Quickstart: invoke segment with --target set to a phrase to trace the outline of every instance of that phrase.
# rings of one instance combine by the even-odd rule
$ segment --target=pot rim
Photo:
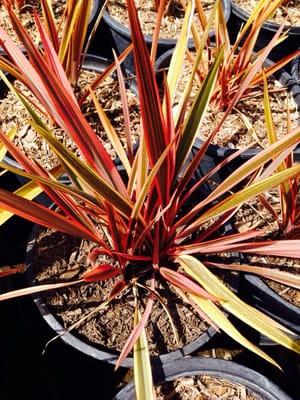
[[[107,24],[110,28],[118,32],[129,40],[131,41],[131,36],[130,29],[111,16],[105,8],[103,15],[103,19]],[[226,23],[228,22],[231,12],[231,0],[222,0],[224,15]],[[162,38],[163,39],[159,39],[158,43],[163,46],[175,46],[177,39],[169,39],[171,38],[166,39]],[[145,40],[148,45],[152,45],[152,36],[148,35],[144,35]],[[188,47],[193,47],[194,44],[193,39],[188,39]],[[210,30],[209,37],[214,37],[214,30]]]
[[[284,325],[295,331],[295,334],[300,334],[300,308],[286,300],[270,287],[259,277],[255,275],[249,274],[244,274],[244,278],[248,284],[250,284],[256,288],[257,292],[255,295],[255,301],[259,303],[261,308],[266,312],[270,314],[271,316]],[[275,304],[269,311],[263,303],[264,297],[267,297],[272,300]],[[279,313],[273,314],[272,309],[277,309],[282,306],[283,310],[279,310]],[[289,320],[287,320],[287,312],[290,313]],[[267,343],[269,343],[269,339],[266,339]],[[297,318],[297,320],[294,319]]]
[[[240,384],[251,390],[265,400],[292,400],[280,387],[263,375],[249,368],[231,361],[220,359],[200,357],[187,357],[166,365],[162,365],[160,369],[154,369],[153,376],[155,384],[160,384],[164,381],[171,381],[178,378],[183,377],[203,374],[228,380],[232,382]],[[134,384],[132,381],[122,389],[114,398],[114,400],[131,400],[135,399],[134,390]]]
[[[236,16],[240,18],[245,22],[247,21],[250,15],[249,13],[245,11],[232,0],[231,1],[231,7],[232,13]],[[283,29],[285,33],[286,33],[290,36],[296,36],[300,35],[300,26],[286,25],[285,25]],[[264,30],[273,32],[277,32],[281,25],[277,23],[273,22],[265,22],[262,26],[261,30]]]
[[[41,294],[34,294],[32,297],[36,306],[44,319],[47,323],[66,344],[70,345],[81,352],[94,358],[112,364],[116,364],[120,354],[117,350],[109,349],[104,346],[95,344],[66,331],[62,324],[58,320],[50,311]],[[201,334],[198,338],[179,349],[157,356],[151,357],[153,364],[164,364],[174,360],[179,359],[195,351],[204,346],[217,332],[211,325],[207,330]],[[34,279],[31,260],[32,253],[35,243],[35,238],[37,233],[40,228],[38,225],[34,225],[28,240],[26,251],[27,280],[29,285],[32,286],[34,282]],[[121,366],[130,368],[133,367],[133,357],[127,357],[123,362]]]

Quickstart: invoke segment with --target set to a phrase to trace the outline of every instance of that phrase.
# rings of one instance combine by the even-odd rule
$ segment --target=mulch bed
[[[44,167],[49,169],[57,165],[58,161],[56,157],[47,144],[28,124],[28,114],[18,99],[10,92],[0,100],[0,111],[2,119],[2,127],[3,131],[8,131],[16,125],[18,128],[18,132],[14,140],[18,147],[22,149],[30,158],[36,160]],[[95,92],[97,98],[106,112],[121,140],[125,142],[123,110],[119,90],[118,80],[114,77],[108,77]],[[110,154],[115,158],[115,153],[111,144],[108,140],[92,101],[89,99],[83,105],[83,111],[88,121]],[[127,94],[130,115],[132,138],[133,142],[137,140],[140,124],[139,119],[138,100],[135,94],[128,89]],[[78,150],[73,141],[69,136],[58,127],[52,124],[48,118],[39,113],[44,122],[50,126],[55,136],[71,150],[79,155]],[[84,91],[88,84],[94,81],[97,76],[95,72],[82,71],[78,84],[79,88],[76,92],[78,96]],[[35,97],[20,82],[16,81],[15,86],[25,94],[31,101],[36,102]]]
[[[60,233],[42,229],[38,235],[33,254],[33,270],[39,283],[75,280],[88,268],[87,255],[94,245],[90,243]],[[157,289],[169,309],[175,324],[179,338],[179,343],[176,343],[170,322],[165,312],[159,302],[155,302],[154,308],[149,322],[146,329],[149,342],[149,348],[152,355],[156,355],[172,351],[192,342],[208,329],[208,325],[195,312],[190,305],[183,302],[169,285],[161,281]],[[76,329],[76,334],[85,339],[97,345],[106,346],[110,349],[120,351],[125,343],[133,327],[134,301],[131,288],[124,294],[106,308],[98,312]],[[58,316],[66,329],[80,319],[96,309],[105,298],[116,280],[111,279],[101,283],[86,283],[43,295],[51,311]],[[144,305],[145,291],[140,288],[140,294]],[[141,281],[147,284],[147,277]]]
[[[172,1],[167,2],[167,8],[162,20],[160,31],[160,39],[176,39],[179,35],[183,24],[184,12],[182,7],[179,1],[170,0]],[[155,7],[155,2],[152,0],[136,0],[135,2],[142,30],[145,35],[151,36],[154,31],[157,17],[157,13]],[[107,9],[110,15],[123,25],[129,27],[129,19],[127,11],[126,0],[110,0],[107,5]],[[212,0],[202,1],[203,9],[207,16],[212,8],[214,1]],[[199,33],[203,30],[197,13],[195,11],[194,22]]]
[[[204,375],[197,375],[189,377],[176,379],[175,381],[166,383],[156,389],[157,400],[225,400],[260,400],[261,398],[256,395],[244,386],[220,378]]]

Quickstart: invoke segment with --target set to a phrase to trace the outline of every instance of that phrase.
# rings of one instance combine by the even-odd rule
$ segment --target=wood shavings
[[[162,19],[160,31],[160,39],[177,39],[183,24],[183,20],[184,12],[180,12],[176,14],[175,10],[182,6],[176,7],[176,1],[171,0],[170,3],[175,3],[174,7],[168,7],[169,11]],[[143,33],[150,36],[153,34],[155,27],[157,15],[154,5],[155,3],[151,0],[136,0],[135,3]],[[110,0],[107,5],[107,9],[111,16],[127,27],[129,26],[129,20],[125,1],[117,0]],[[208,16],[214,2],[213,0],[201,1],[205,12]],[[195,14],[194,21],[197,28],[198,32],[202,32],[202,29],[198,14]]]
[[[180,400],[258,400],[262,399],[245,387],[241,385],[221,378],[204,375],[198,375],[196,376],[180,378],[160,386],[156,390],[157,400],[169,400],[173,399]]]

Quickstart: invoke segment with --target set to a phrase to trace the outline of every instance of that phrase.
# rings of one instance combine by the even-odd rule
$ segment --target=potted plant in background
[[[155,301],[162,304],[159,286],[167,283],[173,287],[177,295],[212,325],[221,329],[245,346],[271,362],[276,363],[239,333],[223,313],[223,308],[284,346],[299,352],[299,345],[284,333],[286,329],[242,301],[216,276],[215,271],[225,265],[224,259],[216,263],[216,253],[222,256],[234,252],[265,254],[283,248],[282,256],[297,252],[298,240],[273,241],[264,237],[264,232],[253,230],[238,234],[227,234],[221,229],[242,203],[268,189],[284,182],[300,173],[300,166],[292,166],[283,171],[275,172],[279,162],[271,160],[277,156],[281,161],[282,151],[288,152],[300,141],[298,128],[247,162],[218,185],[214,184],[215,175],[229,160],[224,161],[208,171],[199,182],[193,180],[194,172],[201,163],[214,133],[189,161],[190,152],[212,94],[217,72],[223,60],[223,50],[219,51],[188,115],[184,111],[179,124],[175,124],[171,102],[176,86],[167,87],[162,101],[160,97],[153,68],[140,27],[133,1],[128,1],[133,40],[142,127],[137,149],[133,151],[129,134],[124,148],[101,107],[94,99],[102,123],[124,168],[120,171],[83,116],[60,62],[49,41],[44,53],[36,49],[24,31],[20,30],[20,36],[26,39],[28,59],[1,29],[0,37],[10,58],[10,67],[19,70],[26,78],[26,84],[50,116],[75,142],[79,151],[74,153],[52,135],[51,128],[43,123],[21,93],[19,97],[29,113],[32,126],[51,146],[57,156],[58,166],[49,172],[26,157],[9,139],[4,133],[0,133],[1,140],[26,172],[17,171],[4,163],[0,165],[33,181],[31,189],[20,196],[1,189],[0,192],[1,218],[10,213],[19,215],[48,228],[60,231],[67,235],[81,237],[87,244],[88,260],[70,279],[64,278],[64,282],[47,283],[3,294],[0,299],[5,300],[27,294],[72,287],[92,287],[113,278],[106,294],[94,309],[75,322],[76,326],[107,307],[117,299],[128,296],[133,303],[133,328],[121,352],[117,365],[121,363],[133,348],[134,365],[138,399],[152,398],[151,369],[145,327],[151,316]],[[27,200],[42,189],[56,205],[53,210]],[[296,276],[275,271],[269,273],[274,280],[299,282]],[[251,184],[251,178],[268,163],[263,179]],[[65,173],[70,177],[71,185],[59,182],[58,177]],[[177,54],[185,51],[184,34],[178,43]],[[176,68],[169,76],[169,81],[176,82],[179,73]],[[212,192],[204,198],[202,188],[206,183]],[[227,112],[233,108],[237,100],[237,95],[231,102]],[[124,83],[118,67],[121,89]],[[195,196],[196,203],[191,206],[189,200]],[[171,321],[170,310],[163,308]],[[60,249],[55,240],[54,247]]]
[[[42,1],[40,5],[42,9],[42,17],[45,27],[45,31],[50,39],[53,46],[53,50],[58,54],[68,78],[74,87],[76,86],[81,69],[84,60],[94,32],[88,34],[91,36],[86,41],[86,37],[91,28],[91,18],[94,22],[96,12],[95,8],[99,9],[99,5],[97,1],[90,0],[87,2],[79,2],[67,1],[60,17],[60,22],[58,23],[54,15],[54,5],[46,1]],[[5,10],[10,20],[10,28],[14,32],[14,39],[24,49],[24,43],[23,46],[17,37],[18,28],[22,27],[22,21],[18,13],[14,8],[15,3],[4,1],[1,7]],[[31,19],[33,24],[35,23],[35,38],[41,46],[45,46],[44,36],[40,34],[39,27],[40,21],[38,17],[37,8],[31,7]],[[13,76],[9,74],[9,78],[15,79],[24,84],[22,76],[15,70]],[[4,48],[2,49],[0,61],[7,65]],[[6,94],[5,86],[1,85],[1,101]],[[12,165],[16,166],[15,161],[8,157],[6,161]],[[8,74],[12,71],[8,68]],[[31,30],[29,34],[33,35]]]
[[[72,0],[66,0],[62,13],[58,21],[55,17],[54,10],[54,5],[45,0],[41,0],[40,4],[41,8],[41,17],[45,28],[45,32],[48,36],[53,46],[53,50],[57,53],[67,75],[72,84],[75,85],[77,81],[80,68],[89,47],[95,31],[94,26],[96,23],[95,19],[100,9],[99,1],[90,0],[76,2]],[[18,26],[15,21],[18,20],[21,27],[22,21],[18,13],[14,8],[12,2],[4,1],[2,6],[5,10],[10,20],[12,32],[18,37]],[[30,14],[32,19],[32,23],[35,27],[35,33],[36,37],[32,39],[43,45],[45,44],[39,28],[40,21],[38,17],[38,7],[32,7]],[[24,44],[20,43],[19,39],[16,39],[25,51]]]
[[[236,25],[236,32],[238,32],[241,26],[245,24],[247,21],[252,11],[255,14],[257,18],[262,20],[263,24],[257,44],[257,50],[258,50],[265,46],[271,39],[283,23],[287,39],[284,43],[279,45],[272,53],[272,57],[279,59],[293,51],[295,51],[298,47],[300,31],[300,13],[299,2],[292,0],[278,0],[270,2],[263,0],[251,1],[233,0],[231,1],[233,20],[233,24]]]
[[[151,49],[153,40],[157,41],[157,57],[165,52],[175,47],[184,19],[185,9],[188,3],[173,1],[168,2],[164,1],[154,3],[143,4],[143,2],[136,4],[138,10],[144,37],[149,49]],[[104,13],[103,19],[110,29],[114,45],[120,54],[131,42],[131,35],[129,27],[129,19],[126,10],[126,4],[121,4],[112,0],[105,2],[106,10]],[[211,1],[206,2],[198,1],[196,4],[196,11],[193,18],[193,31],[206,29],[208,15],[215,2]],[[222,0],[222,7],[224,12],[226,23],[228,20],[231,12],[230,1]],[[188,41],[188,47],[195,47],[194,39],[192,34]],[[209,36],[212,40],[216,35],[212,28],[209,32]],[[134,69],[133,59],[130,59],[130,65],[128,59],[126,65],[132,66]]]
[[[108,66],[108,60],[100,58],[91,54],[86,54],[92,39],[94,32],[90,33],[89,39],[85,40],[86,35],[90,28],[91,23],[88,17],[92,8],[94,16],[97,2],[77,2],[68,1],[65,5],[63,14],[58,25],[54,17],[55,7],[47,2],[42,2],[43,19],[45,26],[45,30],[53,45],[54,50],[58,55],[62,63],[64,69],[71,83],[76,89],[76,94],[79,98],[78,87],[78,80],[80,75],[82,75],[82,70],[87,71],[103,72],[104,66]],[[11,122],[21,117],[22,112],[18,108],[15,100],[11,97],[7,96],[7,89],[2,80],[0,93],[1,101],[1,112],[5,126],[8,126],[11,130]],[[27,128],[26,118],[22,121],[18,120],[18,124],[21,132],[22,139],[19,139],[20,134],[15,137],[15,142],[22,140],[22,144],[28,149],[26,142],[26,138],[31,136],[30,143],[30,147],[36,148],[36,143],[32,146],[33,134],[32,130]],[[6,9],[7,15],[9,15],[11,23],[11,30],[14,26],[16,32],[22,25],[22,20],[17,12],[13,8],[11,3],[7,2],[1,6]],[[15,70],[12,72],[8,66],[7,72],[7,76],[10,80],[15,82],[17,89],[24,88],[25,83],[23,77]],[[43,35],[38,36],[39,31],[38,27],[41,22],[37,18],[37,10],[31,6],[32,17],[32,21],[36,21],[36,25],[35,34],[41,47],[48,46],[43,39]],[[10,155],[5,155],[5,161],[11,165],[20,168],[16,161],[12,159]],[[107,76],[114,71],[115,67],[113,64],[100,79],[102,80]],[[0,59],[0,65],[3,61],[7,68],[7,61],[3,48]],[[34,105],[35,101],[34,96],[30,95],[28,98]],[[97,80],[91,83],[91,87],[97,88]],[[17,42],[24,50],[24,46],[18,38]],[[40,196],[38,201],[45,201],[45,196]],[[24,178],[18,177],[22,184],[26,181]],[[87,95],[83,93],[81,101],[82,103]],[[120,58],[121,61],[128,52],[127,50]],[[15,41],[16,33],[13,35]],[[9,117],[8,112],[12,114]],[[31,33],[31,25],[29,31]],[[23,133],[27,131],[26,135]]]
[[[71,0],[55,1],[30,1],[14,2],[5,0],[1,3],[0,10],[1,21],[0,26],[4,28],[10,34],[17,44],[21,45],[15,32],[11,19],[11,11],[8,9],[13,9],[18,16],[23,26],[27,28],[35,41],[39,44],[40,38],[39,33],[34,21],[34,11],[35,9],[46,25],[46,29],[50,37],[53,41],[55,48],[58,52],[59,42],[63,43],[61,50],[61,57],[65,58],[65,63],[69,63],[68,69],[75,68],[82,56],[80,52],[84,46],[91,48],[94,36],[99,23],[98,16],[101,11],[101,0],[75,1]],[[73,59],[74,67],[70,66],[71,56]],[[72,53],[69,51],[72,47]]]
[[[222,117],[234,96],[240,96],[239,100],[220,130],[214,139],[215,147],[210,146],[209,151],[222,159],[231,154],[238,148],[244,147],[245,150],[238,159],[242,162],[255,154],[268,144],[264,121],[263,102],[263,72],[268,78],[271,108],[276,116],[276,120],[281,136],[286,132],[288,113],[291,117],[293,127],[297,126],[299,117],[298,112],[299,98],[298,100],[299,86],[290,75],[280,70],[297,55],[297,51],[275,63],[271,62],[267,57],[275,46],[286,38],[279,30],[270,42],[257,53],[253,53],[263,21],[255,21],[255,13],[252,13],[243,29],[238,35],[232,45],[230,44],[228,28],[225,23],[222,9],[215,3],[215,8],[217,17],[215,23],[216,43],[208,43],[204,41],[185,59],[175,100],[179,109],[190,102],[187,98],[192,94],[192,100],[196,92],[193,88],[201,85],[206,73],[214,58],[213,53],[225,45],[225,60],[218,73],[214,94],[212,95],[211,106],[204,122],[204,129],[199,133],[202,140],[206,138],[212,131],[214,127]],[[171,68],[175,68],[172,64],[172,50],[162,55],[157,61],[157,70],[168,68],[171,60]],[[295,159],[299,159],[299,148],[295,148]],[[243,89],[243,95],[237,94]],[[288,99],[289,105],[285,105]]]

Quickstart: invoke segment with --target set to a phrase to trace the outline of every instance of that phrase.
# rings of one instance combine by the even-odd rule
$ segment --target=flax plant
[[[219,269],[245,270],[245,265],[227,263],[223,255],[233,253],[300,257],[300,240],[271,240],[262,229],[228,234],[222,228],[242,204],[266,191],[298,176],[300,172],[300,165],[289,165],[284,171],[278,170],[278,165],[300,140],[300,128],[295,129],[245,163],[212,189],[207,197],[201,195],[203,187],[240,152],[219,163],[198,180],[194,178],[196,170],[202,162],[212,138],[221,127],[226,115],[200,149],[193,155],[191,150],[201,126],[201,122],[216,88],[218,75],[226,60],[226,49],[222,47],[218,50],[189,112],[175,110],[172,106],[180,66],[173,61],[164,84],[164,96],[159,92],[154,69],[139,23],[133,0],[127,0],[131,28],[140,111],[141,126],[137,148],[133,149],[129,134],[124,145],[114,130],[105,112],[96,99],[92,88],[88,92],[94,102],[102,124],[123,168],[117,166],[85,118],[75,97],[60,59],[42,23],[40,27],[46,46],[38,50],[23,29],[18,32],[26,51],[26,55],[16,46],[4,30],[0,28],[0,42],[9,56],[9,67],[22,75],[26,85],[52,120],[73,140],[80,152],[79,158],[55,137],[51,128],[42,122],[22,93],[16,91],[2,73],[2,78],[19,99],[28,112],[30,123],[37,133],[46,141],[57,156],[58,165],[49,172],[27,156],[11,140],[11,133],[0,132],[1,147],[8,150],[22,167],[23,172],[0,161],[0,167],[29,178],[30,182],[14,193],[0,189],[0,223],[4,223],[13,215],[18,215],[43,226],[93,242],[94,247],[89,255],[90,265],[76,281],[44,284],[0,294],[1,301],[30,294],[114,278],[115,283],[110,293],[99,306],[108,306],[111,301],[126,295],[130,289],[135,299],[135,311],[132,317],[134,327],[120,354],[117,368],[133,349],[137,400],[154,399],[150,360],[145,327],[151,315],[154,302],[160,302],[172,322],[171,312],[163,305],[159,291],[159,283],[163,281],[174,287],[183,301],[193,305],[200,318],[226,333],[239,343],[275,365],[276,361],[242,335],[223,312],[226,311],[279,344],[300,354],[300,345],[287,329],[240,299],[216,274]],[[174,53],[180,61],[186,48],[193,12],[193,3],[187,7],[184,25]],[[300,288],[299,277],[279,271],[260,270],[248,265],[252,272]],[[115,63],[120,83],[127,133],[130,129],[124,81],[118,59]],[[50,209],[32,201],[43,190],[56,206]],[[234,98],[229,101],[227,116],[245,88],[242,84]],[[59,178],[63,173],[70,178],[70,185],[61,182]],[[209,32],[209,23],[204,32],[204,41]],[[265,174],[259,179],[255,179],[262,169]]]

